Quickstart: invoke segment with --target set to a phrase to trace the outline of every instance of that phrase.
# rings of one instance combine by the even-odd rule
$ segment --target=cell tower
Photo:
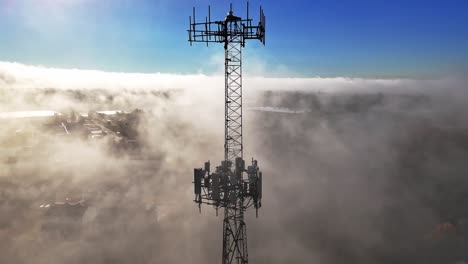
[[[258,39],[265,45],[265,17],[261,6],[259,13],[259,21],[257,25],[253,25],[253,20],[249,16],[249,5],[247,1],[247,14],[245,19],[235,16],[231,5],[228,13],[224,20],[218,21],[211,21],[211,10],[208,6],[208,15],[203,22],[197,22],[195,18],[195,8],[193,8],[193,16],[189,17],[190,27],[188,31],[190,45],[194,42],[215,43],[223,43],[225,52],[225,128],[224,159],[214,172],[210,171],[210,161],[204,163],[204,168],[194,169],[194,182],[195,202],[201,207],[202,203],[214,206],[217,214],[219,207],[224,208],[223,234],[222,264],[239,263],[244,264],[248,262],[247,240],[246,225],[244,219],[244,211],[254,206],[258,217],[258,210],[261,206],[262,190],[262,174],[259,169],[257,161],[252,159],[252,164],[246,168],[243,158],[242,111],[242,49],[248,39]]]

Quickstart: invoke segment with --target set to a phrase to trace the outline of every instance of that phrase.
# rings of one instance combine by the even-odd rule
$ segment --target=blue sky
[[[267,19],[267,44],[264,48],[259,42],[254,41],[247,43],[244,53],[246,59],[246,72],[250,69],[248,64],[262,64],[263,75],[304,76],[397,77],[415,77],[452,74],[463,74],[468,72],[468,1],[370,0],[259,1],[251,0],[252,13],[256,14],[259,3],[263,5]],[[222,45],[212,45],[208,48],[202,44],[190,46],[187,41],[187,25],[192,6],[197,6],[197,17],[205,16],[208,3],[212,5],[212,18],[223,19],[228,8],[230,1],[185,0],[0,0],[0,60],[55,67],[97,69],[109,71],[130,72],[194,73],[201,70],[209,74],[216,70],[216,59],[223,54]],[[234,0],[234,11],[245,15],[245,1]]]

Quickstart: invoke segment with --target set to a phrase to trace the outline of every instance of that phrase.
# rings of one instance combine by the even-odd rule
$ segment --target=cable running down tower
[[[260,6],[259,23],[253,26],[253,19],[249,18],[249,5],[247,1],[247,14],[245,19],[235,16],[231,4],[230,10],[224,20],[218,21],[211,21],[211,13],[210,6],[204,22],[197,22],[195,18],[195,7],[192,14],[189,18],[189,39],[190,45],[194,42],[215,43],[223,43],[225,52],[225,126],[224,159],[219,167],[218,165],[212,173],[210,169],[210,162],[205,162],[204,168],[194,168],[194,182],[195,202],[201,207],[202,203],[214,206],[217,212],[220,207],[224,208],[222,264],[229,264],[233,263],[244,264],[248,263],[248,257],[246,225],[244,221],[244,211],[251,207],[255,208],[258,217],[258,210],[261,206],[262,190],[262,174],[259,169],[257,161],[252,159],[252,164],[246,168],[243,158],[242,111],[242,49],[245,45],[246,40],[256,39],[265,44],[265,16]]]

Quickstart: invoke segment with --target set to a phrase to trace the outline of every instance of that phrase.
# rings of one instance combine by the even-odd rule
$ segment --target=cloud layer
[[[274,78],[250,77],[245,79],[245,157],[255,155],[264,174],[264,198],[259,220],[251,212],[247,214],[250,260],[256,263],[412,263],[454,261],[463,259],[462,240],[433,240],[431,236],[434,225],[451,218],[467,220],[465,190],[467,142],[466,97],[462,96],[465,86],[462,80],[379,80],[340,78]],[[148,114],[139,127],[145,143],[145,159],[136,161],[127,156],[111,155],[105,141],[92,143],[81,139],[52,138],[39,128],[33,127],[41,144],[29,151],[34,154],[23,163],[0,165],[0,230],[2,259],[10,263],[180,263],[189,260],[193,263],[217,262],[220,258],[222,226],[220,217],[216,218],[211,207],[203,207],[201,216],[193,202],[191,181],[193,169],[209,159],[217,163],[223,155],[223,76],[117,73],[84,70],[56,69],[0,62],[0,111],[49,110],[67,113],[72,111],[144,109]],[[94,205],[99,208],[118,206],[123,213],[120,217],[110,219],[104,227],[90,228],[77,240],[46,238],[38,231],[43,218],[37,208],[43,201],[58,200],[85,192],[92,193]],[[1,155],[10,155],[17,146],[8,140],[17,129],[28,127],[28,123],[5,122],[0,129]],[[147,218],[134,205],[156,205],[157,216]],[[443,247],[450,242],[450,250]]]

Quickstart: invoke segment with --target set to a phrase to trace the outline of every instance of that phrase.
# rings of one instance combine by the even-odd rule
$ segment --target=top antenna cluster
[[[225,47],[227,46],[227,42],[232,42],[233,37],[236,37],[236,42],[241,44],[244,48],[246,39],[257,39],[265,45],[265,31],[266,19],[262,8],[260,5],[259,14],[259,20],[256,26],[253,22],[253,19],[249,17],[249,2],[247,2],[247,7],[246,18],[242,18],[234,15],[232,2],[230,5],[230,9],[224,20],[211,21],[211,9],[208,5],[208,16],[205,16],[205,21],[197,22],[196,17],[195,7],[193,7],[193,12],[192,16],[189,16],[189,27],[188,31],[189,37],[188,41],[192,44],[192,42],[204,42],[208,46],[209,43],[225,43]]]

